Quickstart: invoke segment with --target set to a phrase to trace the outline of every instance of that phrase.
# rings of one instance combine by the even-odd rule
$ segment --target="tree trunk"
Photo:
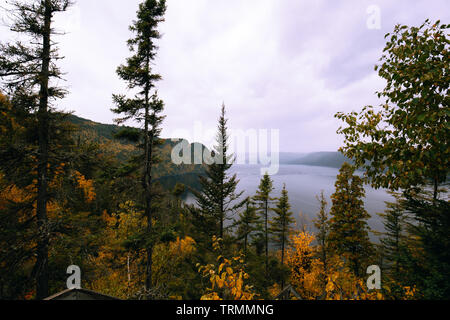
[[[282,228],[281,247],[281,266],[284,267],[285,245],[286,247],[286,238],[288,235],[288,230],[287,223],[285,219],[283,219],[282,224]],[[284,278],[282,278],[281,285],[281,290],[284,290],[285,283]]]
[[[246,258],[247,256],[247,248],[248,238],[248,234],[246,234],[244,240],[244,254]]]
[[[130,252],[128,252],[127,255],[127,276],[128,284],[128,288],[130,287],[131,279],[130,262]]]
[[[268,274],[268,200],[266,200],[265,205],[265,256],[266,254],[265,261],[266,277]]]
[[[434,178],[434,189],[433,200],[436,202],[438,195],[438,178]]]
[[[48,279],[49,281],[48,260],[48,252],[49,236],[47,212],[47,196],[48,162],[49,128],[48,101],[49,93],[48,89],[49,83],[49,73],[51,45],[50,39],[52,14],[51,1],[47,0],[45,2],[43,43],[42,60],[42,67],[40,77],[40,88],[38,118],[38,138],[39,142],[37,159],[38,157],[37,202],[37,206],[36,210],[38,227],[37,256],[36,265],[36,283],[37,287],[36,294],[36,299],[41,300],[49,296]]]
[[[143,180],[143,185],[145,197],[145,215],[147,219],[147,233],[150,237],[152,233],[152,216],[151,203],[152,201],[151,188],[152,150],[153,140],[149,131],[149,119],[150,105],[149,101],[150,83],[147,83],[145,90],[145,122],[144,142],[145,162],[145,166]],[[153,244],[147,244],[146,247],[147,256],[146,273],[146,280],[145,285],[147,292],[152,287],[152,262]],[[149,53],[148,53],[146,62],[147,70],[149,70],[150,64]]]
[[[149,111],[147,106],[146,110],[145,131],[145,169],[143,181],[145,197],[145,215],[147,219],[147,234],[151,236],[152,230],[152,213],[151,206],[152,198],[150,193],[151,183],[151,150],[150,143],[151,143],[148,130],[149,126],[148,121],[148,113]],[[152,285],[152,259],[153,245],[148,243],[146,248],[147,254],[146,277],[146,290],[150,289]]]
[[[221,174],[221,183],[220,190],[221,194],[220,199],[220,225],[219,236],[223,241],[224,239],[224,220],[225,216],[224,209],[224,197],[223,199],[224,189],[223,189],[225,177],[224,174],[224,167],[223,170]],[[225,162],[226,160],[224,156],[224,154],[222,160],[224,164],[223,166],[225,166]],[[222,147],[222,152],[224,152],[223,148],[223,144]]]

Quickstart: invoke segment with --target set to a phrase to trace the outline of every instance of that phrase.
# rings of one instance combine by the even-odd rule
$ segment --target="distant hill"
[[[69,115],[69,121],[78,126],[82,131],[86,131],[93,130],[97,136],[97,140],[105,139],[110,140],[114,140],[113,136],[120,128],[119,126],[110,124],[103,124],[79,117],[74,115]],[[122,142],[126,144],[126,142]]]
[[[198,188],[198,175],[203,175],[205,172],[205,165],[175,165],[171,160],[171,153],[174,146],[178,143],[170,139],[165,139],[161,147],[161,156],[162,162],[155,167],[154,172],[154,177],[162,183],[166,188],[172,188],[177,182],[181,182],[193,188]],[[125,161],[133,152],[137,152],[135,146],[127,141],[114,139],[114,134],[124,127],[115,125],[99,123],[73,115],[70,115],[69,120],[81,129],[81,135],[98,142],[104,148],[113,153],[119,161]],[[280,164],[294,164],[325,167],[340,168],[344,162],[354,163],[339,152],[293,153],[295,152],[280,152]],[[194,146],[199,145],[203,150],[206,148],[203,144],[191,143],[191,150],[194,151]],[[194,164],[194,153],[191,157]]]
[[[303,153],[285,152],[280,152],[280,160],[279,158],[280,164],[292,164],[292,163],[297,161],[307,155],[307,153]]]
[[[125,161],[134,153],[138,151],[133,144],[125,140],[119,140],[114,138],[115,134],[125,127],[109,124],[105,124],[99,123],[73,115],[69,115],[69,121],[74,124],[80,129],[78,135],[89,139],[98,142],[104,150],[115,155],[119,161]],[[153,175],[155,179],[160,181],[162,185],[168,188],[173,188],[177,181],[195,189],[198,189],[198,176],[205,174],[205,167],[202,165],[184,165],[175,165],[171,160],[171,155],[173,147],[178,143],[170,139],[164,139],[163,143],[160,147],[160,157],[162,161],[155,167]],[[190,144],[192,151],[195,144]],[[202,145],[204,151],[206,147]],[[192,153],[191,158],[195,156]]]
[[[353,161],[343,155],[339,152],[317,152],[315,153],[311,153],[301,156],[296,159],[289,160],[286,164],[296,164],[303,165],[316,166],[336,168],[341,168],[344,162],[347,162],[353,165]]]

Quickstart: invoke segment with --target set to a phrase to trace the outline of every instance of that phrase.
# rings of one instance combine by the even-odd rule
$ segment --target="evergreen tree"
[[[406,214],[404,209],[399,201],[399,197],[394,194],[397,198],[397,202],[386,202],[387,208],[386,212],[378,215],[383,219],[384,231],[380,240],[382,245],[383,257],[388,264],[388,268],[392,277],[395,279],[399,279],[401,267],[401,257],[403,241],[405,236],[406,220]]]
[[[197,207],[190,210],[194,216],[193,222],[199,228],[197,237],[199,241],[210,248],[212,236],[217,236],[223,240],[229,227],[225,227],[225,222],[231,219],[232,215],[245,204],[245,200],[240,202],[239,199],[243,192],[236,193],[238,181],[236,174],[230,177],[228,172],[232,166],[233,162],[233,155],[228,155],[228,145],[227,120],[225,117],[225,106],[223,103],[218,126],[218,133],[216,139],[217,144],[214,151],[214,162],[206,167],[206,176],[199,176],[201,191],[192,190],[196,200]]]
[[[317,199],[320,204],[320,209],[317,215],[317,218],[313,221],[316,228],[317,232],[316,238],[319,246],[319,252],[320,258],[323,264],[325,274],[327,271],[328,246],[327,241],[330,229],[329,217],[326,210],[327,202],[324,195],[324,191],[322,191],[320,197],[317,197]]]
[[[292,217],[291,207],[289,201],[288,192],[284,184],[281,195],[276,204],[275,208],[272,209],[275,214],[269,222],[270,226],[269,229],[269,233],[271,234],[273,242],[278,246],[281,252],[281,267],[280,271],[282,272],[284,267],[285,257],[285,251],[289,244],[291,231],[292,231],[291,224],[295,222],[295,221]],[[283,274],[279,274],[279,277],[281,277],[281,288],[284,289],[284,285],[286,276]]]
[[[141,157],[142,168],[141,181],[143,192],[145,216],[147,224],[145,247],[147,257],[146,268],[146,279],[145,284],[146,290],[150,290],[152,285],[152,255],[155,239],[152,228],[154,215],[152,205],[154,194],[152,190],[152,167],[158,160],[155,148],[161,142],[159,136],[161,131],[160,126],[164,118],[160,115],[164,107],[163,101],[158,98],[157,93],[154,89],[156,82],[161,79],[160,75],[153,72],[152,65],[158,48],[155,41],[161,37],[157,28],[159,23],[163,22],[166,9],[166,0],[146,0],[138,6],[137,20],[132,23],[130,30],[136,35],[128,41],[129,50],[134,53],[124,65],[119,66],[117,70],[119,77],[128,83],[128,88],[136,90],[134,98],[128,98],[124,95],[113,95],[113,100],[117,107],[113,111],[118,114],[124,114],[123,118],[116,120],[120,123],[132,118],[143,125],[142,131],[127,131],[130,139],[138,141],[143,153]]]
[[[36,201],[36,173],[37,163],[35,155],[38,147],[37,134],[38,123],[34,114],[24,109],[19,97],[14,97],[10,102],[0,94],[0,107],[1,111],[0,126],[0,176],[4,176],[0,185],[0,204],[2,215],[0,222],[0,243],[9,243],[0,249],[0,259],[2,263],[0,275],[0,294],[2,298],[23,298],[27,293],[29,298],[34,296],[33,280],[38,270],[29,268],[35,263],[36,250],[35,245],[40,239],[35,207]],[[48,181],[47,232],[49,247],[52,253],[48,258],[49,278],[49,292],[60,291],[63,287],[67,265],[70,261],[82,267],[85,266],[83,258],[94,249],[92,243],[97,234],[99,209],[93,180],[97,170],[108,164],[108,158],[103,154],[100,162],[99,148],[79,140],[77,144],[74,140],[75,127],[68,121],[69,115],[51,111],[49,125],[51,133],[49,147]],[[86,212],[93,214],[87,219]],[[80,238],[81,233],[86,235]]]
[[[266,173],[261,180],[257,191],[254,197],[254,201],[257,205],[258,211],[262,217],[264,222],[263,236],[264,240],[265,254],[265,260],[266,276],[268,273],[268,269],[269,245],[269,230],[268,226],[270,206],[271,202],[275,199],[270,197],[271,192],[274,191],[273,182],[268,174]]]
[[[412,268],[409,273],[411,275],[408,280],[411,284],[416,285],[420,295],[425,299],[440,300],[446,300],[450,298],[450,215],[450,202],[445,200],[436,200],[425,193],[416,190],[406,192],[402,205],[414,220],[409,225],[408,231],[416,241],[414,246],[408,250],[414,251],[409,254]]]
[[[364,273],[363,269],[372,251],[372,246],[370,242],[368,233],[369,229],[367,221],[370,217],[364,208],[363,198],[365,194],[362,179],[358,176],[354,174],[355,168],[345,162],[340,170],[335,186],[336,190],[332,197],[332,205],[330,213],[332,217],[330,221],[330,231],[328,239],[329,244],[333,252],[344,257],[347,264],[356,276],[362,276]]]
[[[24,104],[24,108],[35,113],[37,120],[37,129],[38,145],[36,154],[37,160],[37,180],[36,211],[38,233],[35,271],[36,277],[36,299],[43,299],[49,295],[49,288],[48,284],[49,278],[48,260],[49,240],[49,227],[47,211],[47,206],[49,199],[48,185],[49,181],[49,158],[51,150],[51,114],[52,106],[51,101],[65,97],[66,91],[57,87],[55,83],[61,76],[61,72],[55,63],[60,58],[54,39],[56,32],[52,26],[55,13],[66,11],[71,4],[71,0],[34,0],[32,1],[13,1],[9,4],[13,7],[9,12],[13,20],[11,30],[20,34],[31,37],[28,44],[19,40],[15,43],[2,44],[0,48],[0,77],[4,80],[5,86],[9,94],[21,98],[17,100]]]
[[[279,247],[281,251],[281,265],[284,265],[285,248],[289,245],[289,237],[292,230],[291,225],[296,220],[291,216],[293,215],[289,201],[288,192],[285,184],[282,190],[281,196],[277,201],[276,206],[273,210],[275,214],[270,222],[269,232],[273,236],[272,239]]]
[[[250,198],[247,198],[245,210],[239,214],[239,219],[236,223],[237,229],[237,240],[242,241],[243,239],[243,243],[244,253],[246,257],[247,255],[248,245],[252,234],[261,229],[260,222],[260,217],[256,214],[256,209],[253,205]]]

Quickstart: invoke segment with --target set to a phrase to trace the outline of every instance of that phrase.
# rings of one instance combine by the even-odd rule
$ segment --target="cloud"
[[[396,23],[418,25],[426,19],[448,21],[450,9],[447,0],[425,1],[352,1],[346,0],[334,1],[260,0],[256,1],[224,0],[193,0],[187,1],[169,0],[166,20],[160,28],[164,35],[160,42],[155,68],[164,78],[158,85],[158,90],[166,105],[163,136],[169,137],[177,130],[192,131],[197,120],[206,128],[214,129],[222,102],[226,102],[231,129],[280,129],[282,151],[310,151],[337,150],[343,139],[335,134],[340,124],[333,116],[338,111],[360,110],[364,105],[377,103],[374,92],[382,88],[383,82],[377,76],[373,68],[381,54],[385,42],[384,35],[392,30]],[[130,55],[125,42],[131,35],[128,28],[135,16],[139,0],[79,0],[69,13],[57,18],[58,26],[70,32],[59,39],[62,53],[66,58],[62,64],[71,94],[59,104],[61,109],[74,110],[78,115],[110,124],[115,116],[109,110],[112,106],[111,93],[126,93],[126,86],[115,74],[116,68]],[[371,5],[379,5],[381,16],[381,30],[367,29],[367,8]],[[12,36],[4,28],[0,28],[0,34],[2,41]]]

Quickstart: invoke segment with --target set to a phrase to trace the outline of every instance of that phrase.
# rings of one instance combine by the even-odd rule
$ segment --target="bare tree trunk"
[[[438,178],[435,177],[434,180],[434,190],[433,199],[436,203],[436,201],[438,197]]]
[[[248,238],[248,234],[246,234],[244,240],[244,254],[246,258],[247,256],[247,248]]]
[[[281,246],[281,265],[283,268],[284,264],[284,259],[285,247],[284,234],[283,236]],[[284,285],[285,285],[284,281],[284,277],[281,282],[281,290],[284,290]],[[283,227],[284,229],[284,226]]]
[[[143,181],[143,185],[145,196],[145,215],[147,219],[147,234],[151,236],[152,230],[152,223],[151,200],[150,188],[151,186],[151,167],[150,160],[151,162],[150,147],[149,126],[148,119],[149,115],[148,94],[148,90],[146,93],[146,102],[147,104],[145,112],[145,142],[144,140],[145,148],[145,167]],[[147,254],[146,275],[146,290],[150,290],[152,283],[152,245],[147,245],[146,250]]]
[[[145,215],[147,219],[147,233],[150,237],[152,233],[152,212],[151,205],[152,201],[151,188],[152,178],[151,174],[152,166],[153,137],[153,128],[149,132],[150,100],[150,83],[148,82],[145,89],[145,136],[144,140],[145,148],[145,168],[143,180],[143,184],[145,196]],[[153,244],[147,244],[147,248],[146,281],[145,286],[147,291],[151,289],[152,285],[152,264]],[[148,53],[146,62],[147,70],[150,68],[150,53]],[[148,295],[146,299],[149,299]]]
[[[130,287],[131,278],[130,265],[130,254],[128,251],[127,256],[127,273],[128,287]]]
[[[268,274],[268,200],[266,200],[265,205],[265,265],[266,277]]]

